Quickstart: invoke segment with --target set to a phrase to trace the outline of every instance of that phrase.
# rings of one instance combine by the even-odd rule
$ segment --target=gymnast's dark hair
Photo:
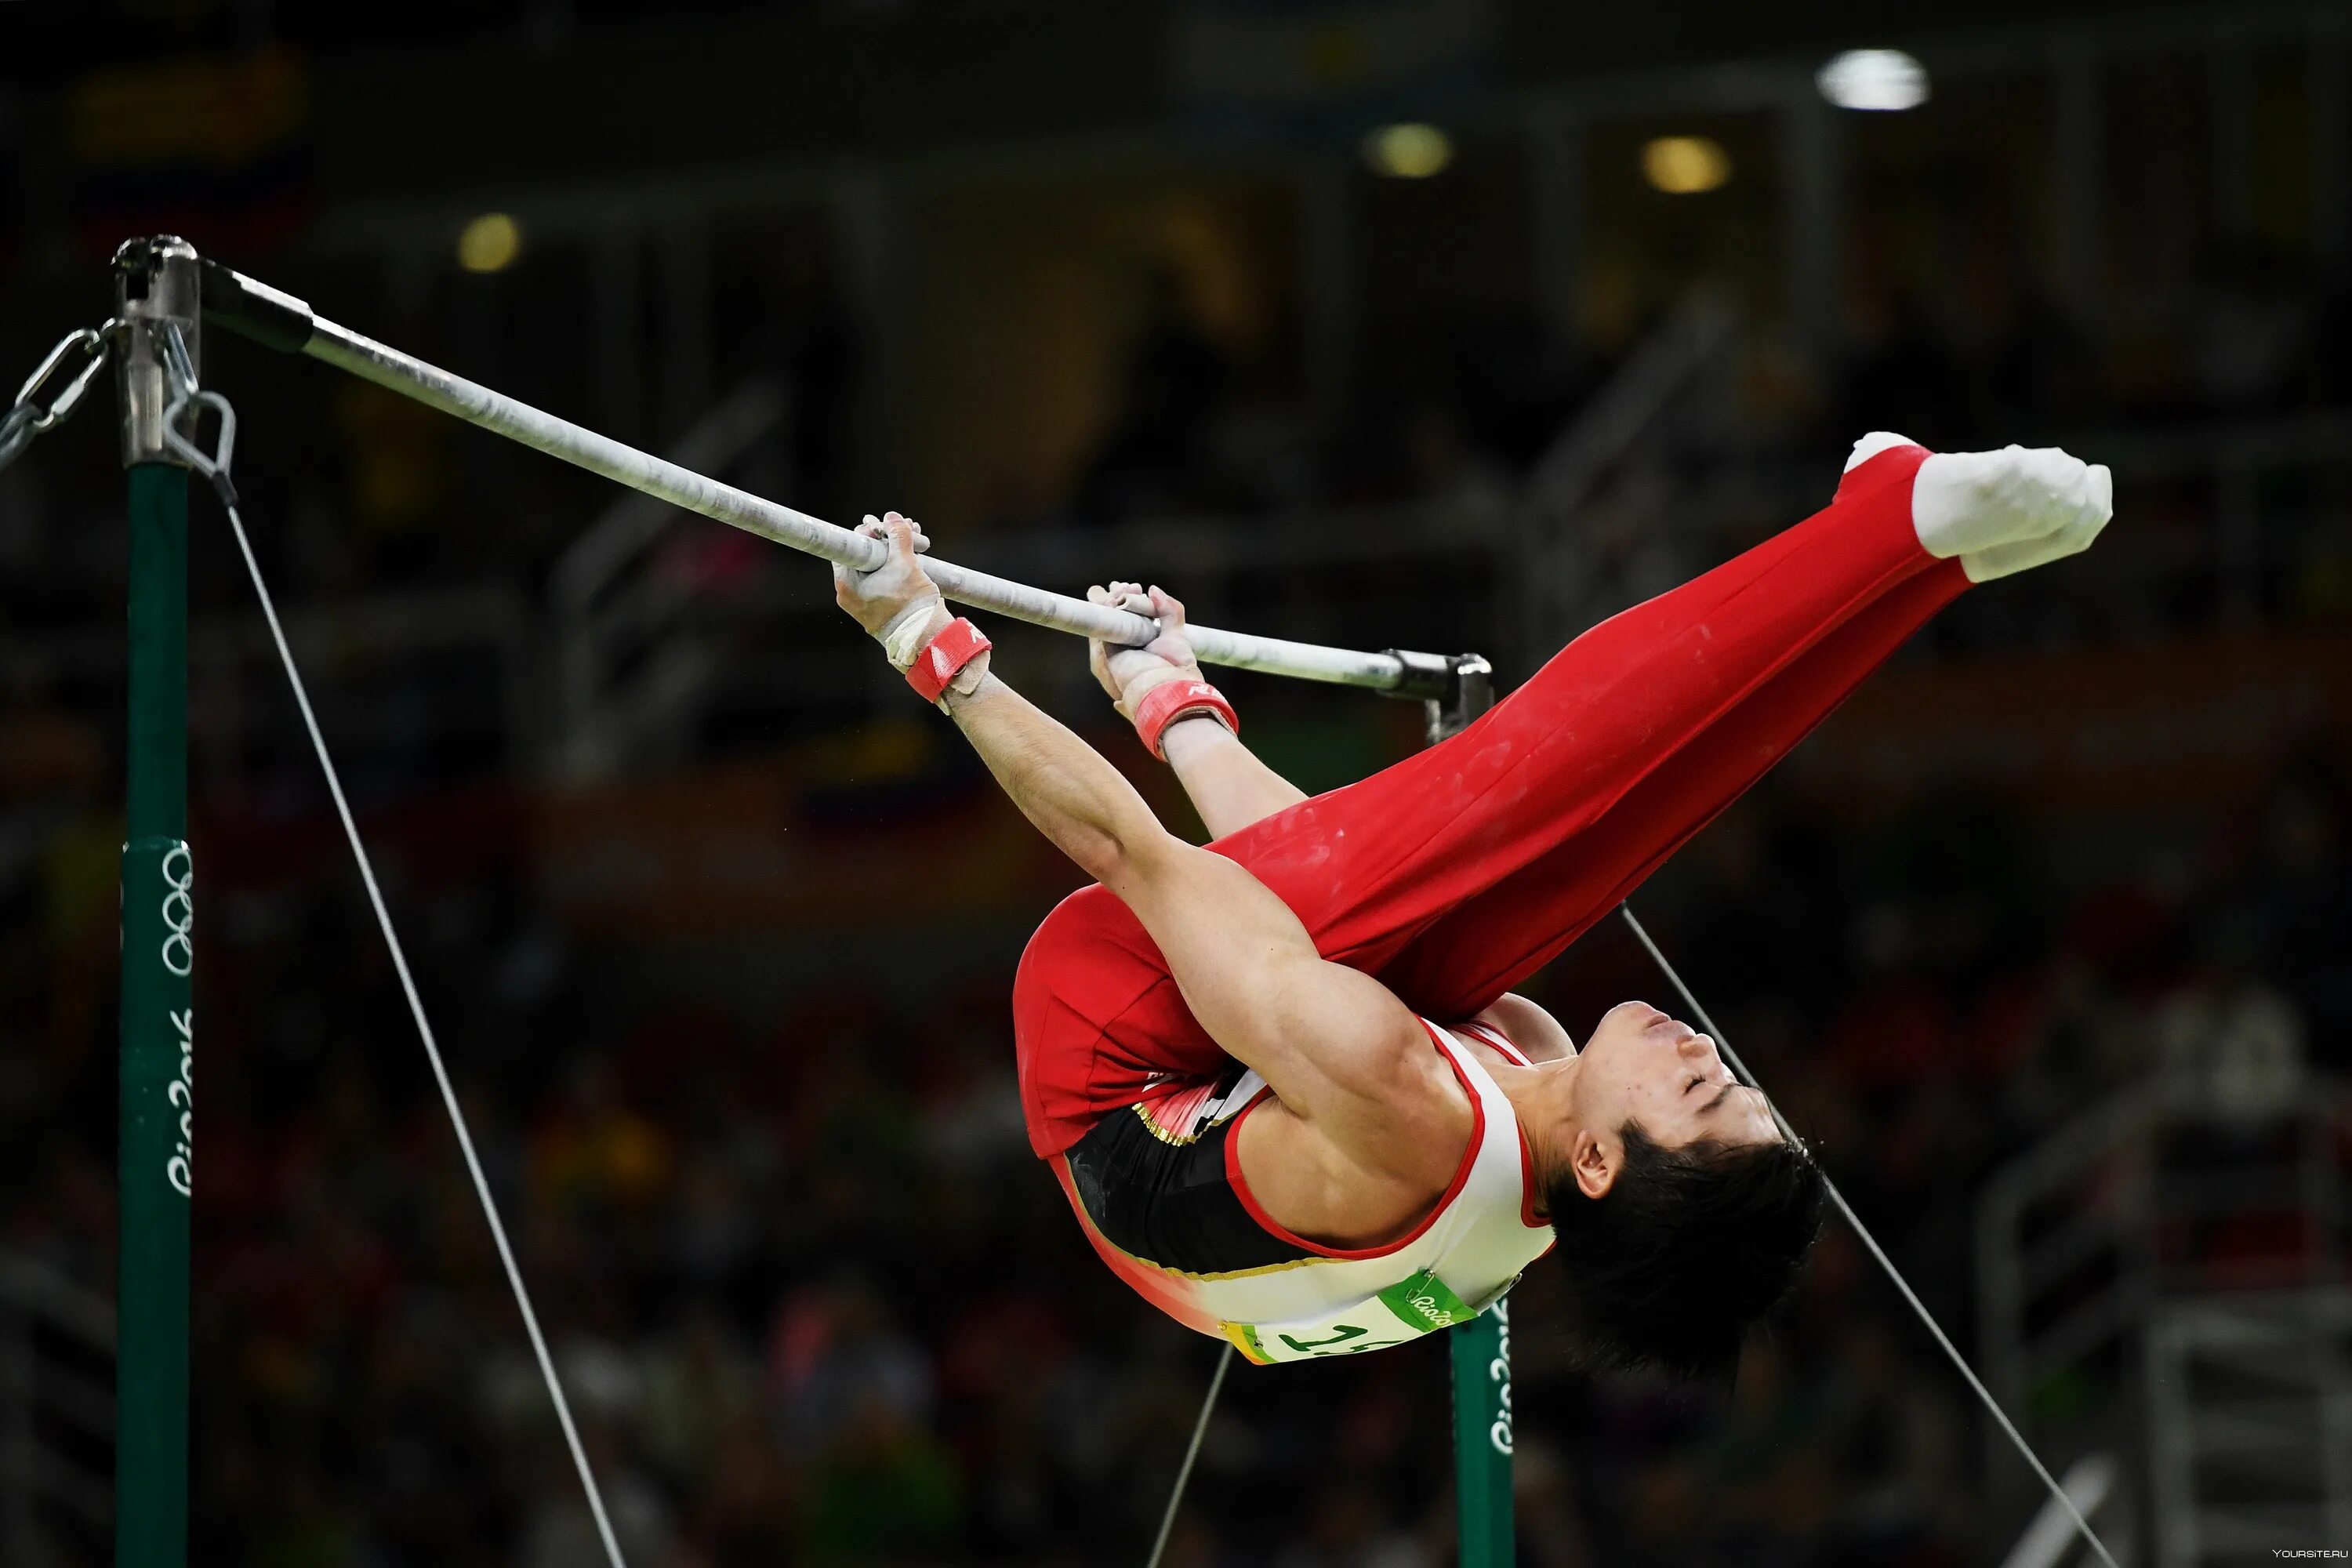
[[[1566,1171],[1550,1182],[1547,1195],[1565,1279],[1567,1331],[1579,1359],[1591,1370],[1653,1368],[1678,1377],[1727,1383],[1735,1373],[1744,1334],[1791,1290],[1822,1224],[1823,1177],[1809,1155],[1786,1142],[1731,1145],[1706,1139],[1681,1148],[1663,1148],[1630,1121],[1621,1129],[1624,1163],[1606,1194],[1588,1197]]]

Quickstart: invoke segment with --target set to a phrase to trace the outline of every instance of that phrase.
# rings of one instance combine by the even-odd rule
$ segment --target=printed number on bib
[[[1223,1323],[1226,1336],[1254,1362],[1264,1364],[1360,1354],[1393,1346],[1471,1319],[1478,1310],[1467,1305],[1431,1270],[1424,1270],[1370,1297],[1321,1317],[1272,1324]]]

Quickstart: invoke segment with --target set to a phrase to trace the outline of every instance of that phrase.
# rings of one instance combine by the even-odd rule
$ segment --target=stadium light
[[[1839,108],[1865,111],[1898,111],[1911,110],[1927,101],[1929,95],[1928,77],[1919,60],[1898,49],[1851,49],[1833,58],[1816,73],[1816,84],[1823,98]]]
[[[457,240],[457,257],[460,266],[469,273],[488,274],[502,271],[513,263],[520,254],[522,235],[520,226],[511,216],[502,213],[489,213],[475,217],[465,226]]]
[[[1385,177],[1412,179],[1426,178],[1441,173],[1453,161],[1454,148],[1450,137],[1436,126],[1422,123],[1398,123],[1377,130],[1365,139],[1362,151],[1366,163],[1375,173]]]
[[[1727,181],[1732,171],[1728,154],[1719,142],[1704,136],[1669,136],[1651,140],[1643,149],[1641,163],[1645,179],[1656,191],[1675,195],[1700,194],[1717,189]]]

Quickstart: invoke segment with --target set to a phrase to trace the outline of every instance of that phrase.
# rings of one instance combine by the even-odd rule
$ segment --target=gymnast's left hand
[[[930,545],[919,524],[894,510],[878,520],[869,514],[856,531],[863,537],[882,541],[889,552],[881,564],[868,572],[835,564],[833,572],[836,603],[870,635],[881,639],[893,624],[909,626],[925,618],[910,612],[927,604],[934,609],[932,632],[950,619],[940,590],[929,578],[919,557]]]
[[[1202,679],[1202,673],[1185,631],[1185,606],[1164,590],[1132,583],[1116,582],[1088,589],[1089,602],[1124,610],[1158,622],[1159,631],[1152,640],[1139,647],[1112,647],[1097,639],[1089,639],[1089,668],[1121,716],[1132,720],[1139,700],[1154,687],[1177,679]]]

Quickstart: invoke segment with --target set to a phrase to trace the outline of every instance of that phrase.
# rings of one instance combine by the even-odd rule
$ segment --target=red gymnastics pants
[[[1914,533],[1909,497],[1923,449],[1905,446],[1882,452],[1848,473],[1828,509],[1702,576],[1586,631],[1508,698],[1457,735],[1364,780],[1289,807],[1210,846],[1249,869],[1298,916],[1324,957],[1380,979],[1418,1015],[1441,1022],[1465,1020],[1527,979],[1600,920],[1815,727],[1868,674],[1969,584],[1959,562],[1927,556]],[[1097,884],[1073,894],[1052,912],[1028,944],[1013,985],[1016,1047],[1026,1126],[1041,1159],[1062,1153],[1099,1119],[1186,1080],[1215,1077],[1232,1061],[1192,1017],[1157,947],[1118,898]]]

